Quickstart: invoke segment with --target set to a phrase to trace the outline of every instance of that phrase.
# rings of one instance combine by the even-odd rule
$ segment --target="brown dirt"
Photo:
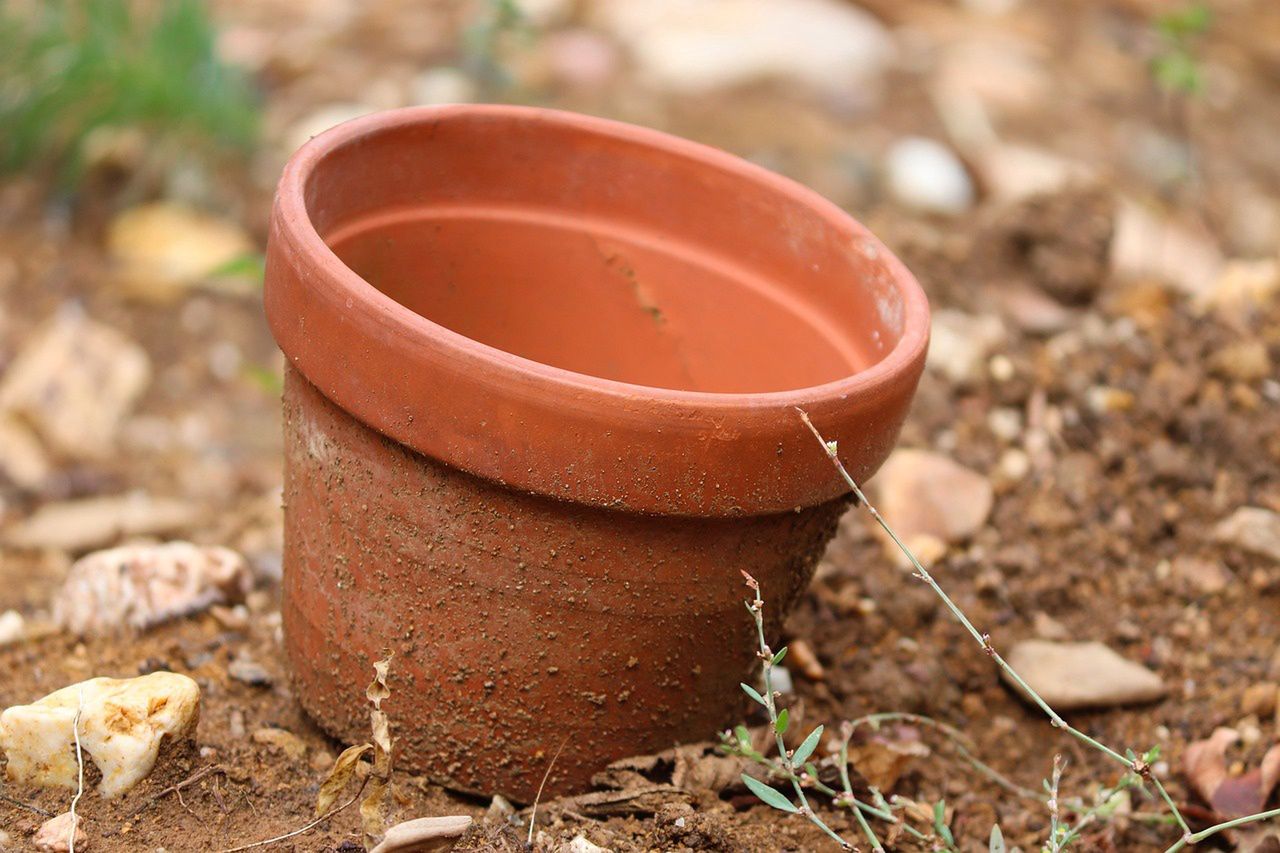
[[[1280,409],[1274,375],[1235,374],[1225,348],[1256,341],[1280,364],[1280,304],[1239,324],[1196,315],[1187,299],[1152,281],[1114,279],[1103,264],[1112,200],[1123,191],[1203,225],[1230,256],[1250,254],[1252,239],[1233,213],[1245,193],[1277,210],[1280,182],[1275,116],[1280,114],[1280,16],[1267,0],[1224,3],[1205,51],[1217,82],[1182,125],[1145,75],[1146,21],[1161,5],[1143,0],[1026,3],[1008,18],[974,18],[939,0],[863,4],[929,42],[972,30],[1015,36],[1034,46],[1050,78],[1049,95],[1002,120],[1001,136],[1055,149],[1087,163],[1102,176],[1101,192],[1054,197],[1012,211],[987,203],[961,221],[940,221],[899,209],[866,174],[891,139],[910,131],[945,138],[919,69],[909,64],[891,75],[887,98],[868,116],[775,83],[707,99],[683,99],[646,90],[627,72],[599,93],[550,90],[544,101],[661,127],[733,150],[813,185],[869,223],[919,275],[935,307],[999,312],[998,284],[1022,284],[1067,302],[1064,330],[1047,336],[1009,326],[1010,377],[999,382],[986,373],[964,386],[928,372],[901,444],[941,450],[998,482],[995,511],[984,529],[937,564],[937,577],[999,649],[1044,630],[1045,614],[1075,639],[1099,640],[1158,671],[1172,690],[1158,705],[1069,715],[1074,725],[1112,745],[1164,749],[1158,772],[1196,821],[1207,816],[1177,770],[1188,745],[1226,724],[1259,733],[1232,759],[1251,767],[1279,735],[1275,718],[1249,719],[1240,703],[1247,687],[1280,678],[1280,565],[1211,540],[1210,529],[1239,505],[1280,508]],[[111,187],[98,185],[73,216],[46,204],[41,186],[19,177],[0,185],[0,371],[41,321],[68,299],[144,344],[157,372],[116,457],[62,464],[48,485],[34,494],[0,484],[0,525],[56,499],[137,489],[189,499],[206,510],[188,537],[242,549],[264,577],[247,630],[228,629],[209,614],[181,620],[135,638],[86,643],[54,636],[0,650],[0,707],[28,701],[90,675],[126,676],[164,667],[196,677],[204,696],[197,754],[177,753],[119,804],[88,795],[81,804],[93,852],[220,849],[290,831],[311,820],[323,757],[341,749],[305,719],[287,686],[278,638],[279,407],[270,390],[216,368],[215,349],[230,344],[247,364],[279,366],[256,301],[196,293],[171,306],[131,302],[111,286],[101,244]],[[999,684],[993,665],[923,585],[889,559],[861,516],[849,515],[786,631],[808,642],[827,671],[823,682],[796,675],[792,729],[880,711],[911,711],[953,724],[972,738],[976,755],[1021,785],[1038,789],[1058,752],[1068,758],[1067,793],[1086,796],[1117,778],[1117,767],[1055,729]],[[398,23],[392,3],[374,3],[311,55],[292,33],[313,3],[218,2],[220,21],[263,28],[287,43],[263,71],[272,129],[327,102],[358,97],[366,81],[406,75],[407,64],[446,60],[456,15],[449,4],[416,4],[423,34]],[[757,805],[739,788],[635,795],[635,775],[622,792],[605,787],[597,801],[545,803],[538,812],[550,846],[579,834],[615,850],[818,850],[827,843],[809,824]],[[961,849],[979,849],[997,819],[1009,841],[1036,850],[1049,822],[1044,805],[1020,799],[972,772],[950,747],[924,731],[933,753],[912,761],[892,792],[928,803],[945,796]],[[0,609],[39,610],[67,568],[68,555],[0,550]],[[1156,185],[1128,145],[1135,128],[1179,138],[1188,127],[1200,168],[1200,180]],[[996,408],[1043,420],[1048,438],[1024,479],[1003,483],[995,472],[1003,452],[1024,440],[1000,438],[989,424]],[[483,814],[490,805],[396,774],[396,815]],[[1085,850],[1163,850],[1178,834],[1170,827],[1122,816],[1087,836]],[[354,807],[276,849],[357,850],[359,820]],[[225,192],[248,226],[261,237],[270,187],[245,171]],[[298,762],[253,741],[247,734],[266,726],[285,728],[306,742],[308,754]],[[1232,575],[1222,592],[1199,593],[1181,570],[1193,559],[1218,563]],[[0,799],[0,825],[20,848],[43,817]],[[458,849],[517,850],[524,835],[491,823]],[[228,678],[227,663],[248,654],[275,676],[271,687],[250,687]],[[55,813],[67,808],[67,793],[4,787],[5,795]],[[1095,385],[1131,393],[1130,408],[1099,413],[1089,403]],[[223,769],[136,812],[160,791],[212,762]],[[665,763],[640,773],[652,786],[672,781]],[[847,838],[858,832],[843,814],[825,811]],[[1133,812],[1155,814],[1159,805],[1135,795]]]

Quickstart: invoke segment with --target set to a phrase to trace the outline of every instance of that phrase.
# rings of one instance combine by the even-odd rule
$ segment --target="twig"
[[[363,792],[369,777],[366,777],[354,795],[343,804],[332,809],[303,826],[290,832],[271,838],[220,851],[220,853],[235,853],[280,842],[307,832],[344,810],[357,801]]]
[[[531,847],[533,842],[537,807],[547,781],[559,757],[569,738],[567,734],[552,757],[545,771],[531,807],[527,845]]]
[[[45,817],[54,817],[53,813],[32,804],[27,803],[0,792],[0,801],[3,801],[15,807],[30,811]]]
[[[77,790],[71,801],[70,810],[71,819],[68,840],[68,853],[75,853],[75,839],[78,823],[77,806],[84,789],[84,766],[81,739],[79,733],[83,710],[83,682],[78,689],[78,700],[77,709],[73,719],[73,733],[78,773]]]
[[[1192,832],[1184,817],[1164,786],[1151,770],[1150,755],[1138,756],[1130,752],[1124,755],[1070,725],[1008,664],[991,643],[989,635],[979,631],[896,534],[871,503],[839,459],[837,442],[825,440],[804,410],[797,407],[796,411],[803,422],[819,443],[845,483],[877,523],[909,561],[917,578],[926,583],[985,652],[1000,668],[1049,718],[1052,724],[1120,764],[1144,781],[1151,783],[1164,802],[1183,833],[1183,837],[1166,852],[1173,853],[1228,828],[1280,815],[1280,810],[1274,810],[1219,824],[1197,833]]]
[[[131,820],[161,799],[170,794],[176,793],[215,772],[225,774],[225,769],[220,765],[214,764],[202,768],[187,778],[162,790],[140,805],[126,816],[126,820]]]

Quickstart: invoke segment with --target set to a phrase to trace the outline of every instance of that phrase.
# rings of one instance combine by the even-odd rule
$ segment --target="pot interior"
[[[903,333],[904,304],[884,250],[849,218],[807,191],[723,155],[655,134],[534,115],[497,116],[459,110],[428,121],[384,128],[326,153],[307,184],[308,209],[315,228],[343,262],[372,286],[422,317],[483,344],[564,370],[651,387],[708,392],[766,392],[805,388],[847,377],[883,359]]]

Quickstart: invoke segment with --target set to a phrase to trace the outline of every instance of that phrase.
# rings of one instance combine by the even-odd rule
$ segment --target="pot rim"
[[[289,159],[278,185],[276,199],[282,226],[295,246],[319,260],[345,295],[415,335],[435,339],[495,369],[534,376],[580,395],[585,392],[622,402],[645,396],[692,415],[735,410],[791,409],[868,394],[914,373],[930,338],[928,301],[915,278],[892,252],[861,223],[820,194],[792,180],[722,150],[659,131],[622,122],[547,108],[494,104],[453,104],[412,107],[376,112],[346,121],[311,138]],[[306,204],[306,183],[327,154],[362,138],[401,126],[447,119],[464,114],[550,123],[649,147],[702,163],[746,181],[755,182],[818,213],[831,226],[848,231],[876,252],[903,304],[903,330],[897,342],[881,359],[863,370],[826,383],[794,389],[760,392],[712,392],[665,388],[599,377],[550,365],[482,343],[436,323],[384,294],[343,262],[316,231]]]

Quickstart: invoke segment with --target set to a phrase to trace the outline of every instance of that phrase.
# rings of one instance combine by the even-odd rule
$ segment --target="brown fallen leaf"
[[[355,773],[361,757],[373,748],[372,744],[364,743],[347,748],[341,753],[335,762],[328,776],[321,785],[318,793],[315,813],[317,817],[328,812]]]
[[[374,751],[373,768],[368,780],[368,786],[360,807],[361,821],[367,850],[382,842],[386,826],[385,801],[390,788],[391,772],[392,741],[388,715],[381,709],[381,702],[391,695],[387,680],[389,667],[395,652],[388,652],[387,657],[374,663],[375,675],[373,681],[367,687],[366,696],[372,706],[371,715],[372,740]]]
[[[890,792],[899,780],[910,768],[915,759],[929,755],[931,750],[920,740],[918,731],[909,727],[900,727],[875,736],[865,742],[851,745],[849,749],[849,761],[854,770],[871,786],[883,792]]]
[[[1264,756],[1259,766],[1237,776],[1230,776],[1227,769],[1226,750],[1240,740],[1240,734],[1232,728],[1219,727],[1208,738],[1188,745],[1183,761],[1183,772],[1199,795],[1223,818],[1232,819],[1261,811],[1280,780],[1280,744],[1273,745]]]

